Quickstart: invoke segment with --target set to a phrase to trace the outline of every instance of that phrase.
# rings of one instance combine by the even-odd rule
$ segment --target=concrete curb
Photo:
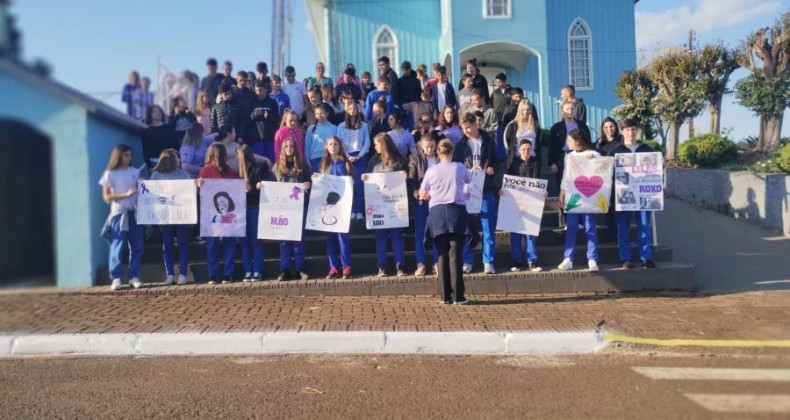
[[[285,331],[261,333],[182,333],[11,335],[0,336],[0,357],[8,357],[38,355],[56,356],[75,355],[203,355],[315,353],[340,354],[466,354],[492,355],[592,353],[608,345],[600,333],[590,332],[388,332],[381,331],[361,332],[294,332]]]

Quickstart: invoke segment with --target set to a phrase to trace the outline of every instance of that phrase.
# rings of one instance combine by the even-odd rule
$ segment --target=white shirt
[[[445,94],[446,84],[447,83],[443,83],[439,82],[441,83],[437,83],[437,97],[438,111],[441,112],[444,108],[446,104]]]
[[[139,170],[134,167],[129,167],[125,169],[117,169],[104,172],[99,182],[101,186],[110,188],[111,194],[122,194],[126,192],[130,189],[137,189],[137,182],[139,178]],[[111,214],[117,214],[126,211],[135,209],[136,201],[136,195],[117,201],[111,202]]]
[[[473,166],[477,167],[481,167],[481,157],[482,143],[482,139],[469,139],[468,141],[470,149],[471,149],[473,158]]]
[[[301,83],[296,80],[293,84],[289,84],[286,82],[282,83],[281,90],[286,93],[289,98],[290,104],[290,108],[298,114],[302,114],[305,107],[304,98],[307,94],[305,86]]]

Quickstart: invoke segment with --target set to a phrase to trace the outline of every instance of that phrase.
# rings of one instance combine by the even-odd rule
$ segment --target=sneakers
[[[588,263],[588,267],[590,272],[597,272],[599,271],[599,267],[596,261],[594,260],[589,260]]]
[[[177,283],[179,285],[186,285],[187,283],[187,279],[185,275],[179,275]]]
[[[352,275],[350,267],[344,267],[343,270],[343,274],[342,278],[345,279],[351,279],[352,277]]]
[[[252,273],[250,272],[246,272],[242,281],[243,282],[251,282],[252,280]]]
[[[492,263],[485,263],[484,266],[484,273],[487,274],[494,274],[496,273],[494,267]]]
[[[232,276],[225,276],[224,278],[223,276],[221,283],[224,284],[229,284],[233,283],[233,279]]]
[[[633,267],[633,263],[632,265],[631,261],[626,260],[622,260],[621,263],[621,268],[624,269],[632,269]]]
[[[303,269],[299,269],[298,272],[299,277],[303,280],[308,280],[309,278],[309,274]]]
[[[377,275],[377,277],[386,277],[387,275],[385,270],[384,267],[379,267]]]
[[[139,289],[142,285],[141,281],[137,277],[133,277],[135,278],[130,279],[129,283],[131,284],[129,285],[135,289]]]
[[[573,264],[570,258],[565,258],[557,268],[560,270],[567,271],[572,269],[573,268]]]
[[[441,303],[447,305],[449,305],[453,303],[453,301],[451,300],[442,300]]]
[[[262,273],[253,273],[252,277],[250,278],[250,282],[257,282],[262,281]]]
[[[472,265],[470,264],[463,264],[463,272],[464,274],[468,274],[471,273],[472,269]]]
[[[528,269],[532,272],[541,272],[542,270],[543,269],[534,262],[529,262],[528,265]]]
[[[110,288],[113,292],[114,291],[118,290],[121,286],[121,280],[117,278],[115,279],[113,279]]]
[[[405,271],[402,268],[398,267],[396,273],[397,277],[403,277],[407,275]]]
[[[218,283],[218,281],[219,281],[217,276],[211,276],[207,284],[212,285],[214,285]]]
[[[455,305],[467,305],[469,302],[469,300],[465,298],[463,300],[454,302]]]
[[[425,276],[426,272],[425,265],[423,264],[418,264],[417,269],[414,274],[416,276]]]
[[[173,284],[174,282],[174,278],[172,275],[168,275],[165,280],[164,285],[166,285],[168,286]]]
[[[326,277],[326,279],[334,279],[338,277],[338,273],[337,269],[333,268],[331,268]]]
[[[277,278],[278,281],[285,281],[290,279],[290,277],[289,273],[287,269],[281,271]]]
[[[510,271],[513,272],[518,272],[522,270],[522,268],[520,264],[519,265],[515,265],[510,268]]]
[[[642,262],[642,266],[645,268],[649,269],[653,269],[657,266],[656,265],[651,259],[647,259]]]

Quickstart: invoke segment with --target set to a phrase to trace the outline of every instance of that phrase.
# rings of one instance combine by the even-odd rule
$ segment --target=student
[[[537,121],[534,117],[534,109],[531,103],[526,100],[522,100],[518,106],[515,118],[504,128],[504,146],[506,150],[506,156],[508,168],[516,158],[520,147],[521,141],[525,139],[530,140],[531,145],[530,149],[531,157],[535,158],[535,164],[531,166],[532,172],[524,176],[532,178],[540,178],[541,149],[540,144],[541,129]]]
[[[132,156],[132,148],[122,143],[114,147],[106,169],[98,183],[102,186],[102,195],[105,202],[110,204],[110,212],[102,230],[102,235],[110,243],[109,262],[110,276],[112,280],[110,290],[118,290],[121,286],[122,264],[122,254],[124,246],[129,246],[129,285],[135,289],[140,288],[142,284],[139,278],[143,249],[143,228],[137,224],[135,210],[137,187],[137,183],[140,176],[137,168],[131,166]]]
[[[346,91],[350,92],[355,102],[361,102],[363,99],[362,92],[361,88],[357,85],[358,81],[355,80],[355,70],[347,67],[344,71],[342,79],[342,82],[337,84],[335,88],[336,94],[337,96],[341,96]]]
[[[189,258],[189,235],[193,227],[192,225],[178,224],[180,225],[160,225],[163,243],[163,256],[167,276],[164,285],[173,285],[175,276],[173,255],[174,247],[174,240],[177,239],[177,243],[179,250],[179,269],[178,284],[183,285],[187,283],[186,274],[188,270]],[[173,149],[165,149],[160,155],[159,160],[151,176],[151,180],[188,180],[192,179],[190,173],[180,168],[180,164],[177,151]],[[196,122],[197,129],[202,130],[202,126]]]
[[[305,191],[305,214],[307,209],[308,194],[311,184],[312,171],[309,165],[302,159],[295,142],[292,138],[286,138],[282,144],[279,159],[275,165],[274,172],[277,182],[301,183]],[[280,273],[277,280],[283,281],[298,277],[305,281],[310,277],[304,267],[305,255],[305,245],[303,241],[281,241],[280,246]]]
[[[419,101],[421,95],[422,89],[420,81],[417,79],[416,74],[412,69],[410,61],[404,61],[401,66],[401,75],[397,82],[397,87],[396,89],[398,93],[395,99],[398,105],[403,106],[410,103]]]
[[[495,76],[495,88],[491,96],[491,105],[494,110],[495,116],[497,121],[501,121],[504,115],[505,109],[510,102],[509,92],[511,87],[507,82],[507,77],[504,73],[500,73]]]
[[[440,66],[437,74],[436,83],[430,86],[432,98],[437,110],[441,110],[450,105],[454,110],[457,107],[458,103],[454,89],[452,85],[449,81],[446,75],[446,66]]]
[[[464,234],[467,229],[466,195],[464,191],[464,185],[472,182],[464,165],[452,161],[454,153],[452,142],[443,139],[439,144],[438,151],[440,163],[428,169],[421,185],[419,199],[429,202],[428,230],[438,249],[438,276],[442,283],[442,303],[464,305],[469,302],[464,294],[464,288],[462,264],[462,252],[464,241]]]
[[[216,284],[220,281],[224,284],[233,282],[233,278],[236,238],[227,237],[223,238],[215,237],[206,237],[208,269],[210,278],[207,284]],[[210,145],[207,152],[206,163],[200,172],[197,181],[198,187],[202,187],[205,179],[238,179],[237,173],[227,164],[227,152],[224,143],[215,142]],[[219,274],[220,254],[220,248],[222,248],[222,252],[224,264],[223,276],[220,280]],[[232,128],[223,128],[223,130],[228,130],[232,131]]]
[[[509,89],[509,94],[511,102],[506,106],[502,119],[501,126],[507,126],[515,118],[517,111],[518,106],[524,98],[524,90],[518,87]],[[538,118],[537,113],[534,106],[533,107],[534,113],[533,117],[536,122],[539,122]]]
[[[314,106],[314,111],[316,119],[316,123],[307,128],[305,135],[305,149],[306,157],[309,162],[311,168],[311,172],[317,172],[319,168],[321,159],[324,153],[326,140],[330,137],[337,135],[337,127],[328,120],[325,104],[321,103]],[[299,155],[300,157],[305,155]]]
[[[243,263],[245,274],[242,282],[252,282],[261,281],[264,268],[264,248],[263,243],[258,237],[258,220],[260,203],[260,192],[258,186],[261,181],[270,181],[274,179],[270,168],[265,164],[256,163],[252,149],[247,145],[242,145],[236,152],[239,165],[239,177],[246,181],[246,236],[241,239],[241,246]]]
[[[561,98],[563,102],[570,102],[574,104],[574,118],[586,124],[587,120],[587,108],[582,99],[574,97],[576,92],[574,86],[569,84],[564,86],[561,90]]]
[[[206,135],[211,133],[211,113],[214,102],[211,101],[206,91],[202,90],[198,92],[195,107],[196,120],[203,126],[203,134]]]
[[[385,110],[385,102],[382,100],[374,103],[372,108],[373,112],[368,122],[368,127],[370,135],[370,139],[381,133],[386,133],[391,130]]]
[[[556,177],[558,186],[562,183],[564,168],[565,154],[569,152],[567,140],[567,134],[573,130],[578,129],[586,138],[590,139],[590,132],[588,126],[582,121],[575,118],[575,103],[568,101],[562,103],[562,116],[563,120],[556,123],[550,128],[549,142],[548,161],[551,171]]]
[[[219,129],[217,136],[215,138],[215,143],[219,143],[224,146],[226,153],[226,159],[225,163],[235,172],[239,170],[239,165],[236,152],[241,146],[237,141],[236,131],[233,126],[224,126]],[[206,164],[208,164],[208,157],[206,160]]]
[[[269,96],[278,104],[278,112],[280,116],[284,115],[285,110],[291,108],[290,98],[288,94],[280,90],[282,81],[280,77],[276,74],[271,76],[271,92]]]
[[[414,276],[424,276],[426,272],[425,232],[429,209],[428,202],[419,198],[419,191],[427,170],[440,163],[436,154],[437,140],[432,134],[423,134],[416,152],[409,159],[408,183],[412,205],[412,211],[415,221],[415,255],[417,266]],[[433,260],[434,274],[437,274],[438,253],[435,242],[433,242]]]
[[[211,130],[213,134],[219,131],[220,127],[227,126],[231,126],[237,128],[239,122],[238,111],[232,101],[233,99],[232,86],[228,83],[221,83],[219,87],[219,95],[220,101],[213,106],[211,116]]]
[[[350,242],[350,237],[348,233],[330,233],[326,235],[327,243],[327,248],[330,270],[326,278],[331,279],[338,278],[339,271],[342,267],[342,279],[350,279],[352,275],[350,264],[351,253]],[[340,176],[351,176],[355,173],[355,168],[350,159],[346,154],[343,144],[340,138],[336,136],[332,136],[327,139],[325,151],[320,164],[319,173]],[[338,244],[340,249],[340,259],[338,262]]]
[[[483,75],[479,73],[479,69],[476,65],[477,59],[469,59],[466,65],[466,73],[470,75],[472,79],[470,89],[478,89],[483,95],[484,102],[488,105],[490,102],[487,79]],[[459,90],[461,87],[459,85]]]
[[[417,129],[425,129],[419,126],[419,120],[423,114],[429,114],[431,121],[431,128],[433,128],[433,121],[437,114],[437,110],[436,106],[432,101],[430,88],[426,88],[422,92],[418,101],[417,101],[403,105],[402,110],[407,112],[404,116],[404,125],[408,130]]]
[[[463,88],[459,89],[458,96],[459,114],[462,116],[467,113],[472,104],[472,100],[471,96],[472,92],[472,76],[468,74],[463,74],[461,83]]]
[[[403,158],[406,159],[410,156],[416,153],[414,138],[411,133],[403,128],[403,113],[400,111],[395,111],[388,118],[388,123],[391,130],[387,134]]]
[[[484,96],[481,90],[477,89],[473,89],[471,93],[471,105],[467,110],[467,112],[476,112],[478,111],[482,113],[484,117],[481,129],[485,131],[495,140],[499,123],[493,108],[485,102]]]
[[[485,178],[483,192],[481,212],[479,216],[483,233],[483,252],[484,274],[495,274],[494,261],[496,251],[495,246],[496,208],[496,197],[499,187],[496,183],[496,169],[499,164],[496,151],[496,146],[493,139],[486,131],[479,129],[476,116],[468,112],[462,118],[462,124],[465,135],[455,147],[453,161],[463,163],[468,170],[480,170],[485,172]],[[463,268],[465,273],[470,273],[473,266],[472,245],[470,241],[464,248],[464,263]]]
[[[457,111],[451,105],[446,105],[439,114],[438,121],[438,129],[443,135],[455,145],[457,144],[464,135],[463,130],[460,126],[459,115]]]
[[[305,142],[304,133],[299,126],[299,114],[294,110],[289,109],[285,111],[280,126],[275,135],[274,144],[274,162],[278,161],[282,143],[285,138],[292,138],[296,141],[298,150],[303,157],[305,149]]]
[[[331,78],[325,76],[326,69],[324,63],[318,62],[315,67],[316,75],[315,77],[309,77],[307,81],[306,87],[308,91],[312,89],[317,86],[319,88],[324,85],[333,86],[334,84]]]
[[[290,105],[288,107],[295,111],[298,116],[303,112],[307,98],[307,92],[304,84],[296,81],[296,74],[295,69],[292,65],[285,66],[285,83],[282,84],[282,91],[288,96]],[[279,149],[275,148],[275,152],[279,153]]]
[[[366,103],[365,107],[366,113],[369,117],[374,115],[372,107],[376,102],[383,101],[385,108],[384,107],[385,118],[388,117],[393,110],[394,103],[392,95],[389,91],[390,87],[389,80],[386,76],[379,76],[377,83],[377,90],[370,92],[367,96],[365,103]]]
[[[271,160],[274,159],[274,139],[280,120],[280,113],[278,104],[268,95],[269,85],[263,80],[256,80],[254,87],[255,97],[251,104],[250,124],[248,124],[249,129],[244,138],[248,140],[256,154],[264,156]]]
[[[143,133],[142,137],[143,157],[146,165],[150,171],[157,163],[159,154],[165,149],[174,148],[178,148],[180,139],[176,139],[173,127],[165,123],[165,115],[163,109],[158,105],[152,105],[147,109],[145,122],[147,126]]]
[[[202,124],[195,122],[190,125],[184,136],[179,152],[182,169],[189,173],[192,178],[196,178],[203,166],[205,161],[205,157],[208,145],[204,141]]]
[[[149,91],[151,82],[148,77],[141,77],[139,88],[132,91],[133,117],[138,120],[142,120],[145,118],[145,114],[148,107],[154,104],[154,93]]]
[[[396,72],[392,69],[390,59],[388,56],[381,56],[377,62],[377,66],[380,74],[388,78],[393,100],[395,103],[399,103],[398,100],[398,93],[397,89],[398,85],[398,76]]]
[[[219,85],[224,77],[223,75],[217,72],[217,62],[215,58],[210,58],[206,61],[207,75],[201,80],[200,87],[201,90],[206,91],[211,103],[214,104],[217,98]]]
[[[421,114],[417,120],[417,127],[412,131],[413,143],[418,144],[422,136],[427,134],[432,136],[437,139],[443,135],[438,129],[434,127],[434,121],[432,113],[424,112],[426,113]]]
[[[128,78],[128,82],[123,86],[122,93],[122,102],[126,104],[126,113],[131,117],[136,119],[140,116],[135,113],[133,101],[133,96],[134,92],[140,89],[140,77],[138,71],[132,70],[129,74]]]
[[[315,107],[319,105],[323,107],[327,115],[327,119],[331,120],[334,113],[334,109],[330,105],[323,103],[321,91],[319,86],[317,86],[307,91],[308,103],[303,113],[300,117],[300,125],[306,128],[316,123]]]
[[[182,97],[179,96],[174,99],[171,108],[169,122],[175,134],[175,140],[180,143],[184,137],[185,134],[191,123],[197,122],[195,115],[189,111],[187,103]]]
[[[612,150],[623,144],[623,137],[616,121],[610,117],[606,117],[601,121],[600,132],[601,134],[596,143],[596,147],[601,154],[607,157]]]
[[[360,176],[367,168],[368,154],[370,146],[370,139],[367,124],[362,120],[358,106],[352,101],[346,102],[345,113],[346,113],[345,120],[337,129],[337,136],[343,144],[344,153],[348,153],[348,160],[354,165],[354,198],[352,208],[352,219],[363,221],[364,219],[363,213],[364,209],[364,191]]]
[[[405,160],[390,136],[384,132],[376,136],[373,141],[376,154],[369,161],[368,173],[379,173],[400,172],[406,179],[408,166]],[[376,229],[376,247],[378,271],[378,278],[387,276],[385,268],[387,260],[387,236],[391,238],[392,247],[397,276],[401,277],[407,275],[403,269],[404,263],[403,228],[391,228],[389,229]],[[362,174],[362,180],[366,180],[369,174]],[[393,113],[390,118],[394,117]]]
[[[530,235],[526,235],[515,233],[510,233],[512,265],[511,270],[513,272],[521,271],[524,267],[526,261],[526,267],[531,271],[536,272],[542,271],[541,267],[537,265],[537,237]],[[526,138],[520,140],[518,155],[514,157],[507,171],[507,175],[531,178],[537,169],[535,168],[539,163],[536,158],[532,153],[532,141]],[[526,241],[526,247],[522,253],[522,242]],[[503,195],[503,190],[500,190],[499,195]]]
[[[630,226],[632,218],[636,218],[637,232],[637,240],[642,267],[650,269],[656,268],[652,256],[652,241],[650,225],[651,221],[651,212],[645,211],[617,211],[615,215],[617,226],[617,239],[622,268],[629,269],[633,268],[631,261]],[[613,156],[627,154],[646,153],[655,152],[649,146],[637,142],[638,130],[638,123],[632,119],[626,119],[623,123],[623,143],[610,151],[608,156]]]
[[[373,91],[377,88],[371,81],[371,73],[367,71],[363,71],[361,74],[361,79],[363,98],[364,99]]]
[[[587,254],[589,271],[594,272],[599,271],[598,259],[596,221],[596,214],[566,213],[566,232],[564,258],[558,269],[567,271],[573,269],[573,255],[577,232],[580,224],[584,225],[587,241]],[[567,136],[567,145],[569,152],[565,157],[566,163],[563,165],[567,173],[568,168],[567,161],[571,156],[579,156],[591,159],[601,156],[591,144],[590,137],[577,128],[569,132]],[[567,178],[566,174],[562,178],[559,200],[560,208],[565,208]]]

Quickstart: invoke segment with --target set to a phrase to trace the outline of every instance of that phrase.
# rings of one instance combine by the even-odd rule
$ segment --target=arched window
[[[569,83],[573,85],[577,89],[593,89],[592,61],[592,55],[591,32],[588,25],[581,18],[577,18],[571,25],[568,34],[569,74]]]
[[[378,59],[383,56],[389,56],[391,67],[396,69],[399,67],[398,54],[398,43],[394,32],[388,25],[383,25],[376,33],[373,38],[373,69],[377,68]]]

